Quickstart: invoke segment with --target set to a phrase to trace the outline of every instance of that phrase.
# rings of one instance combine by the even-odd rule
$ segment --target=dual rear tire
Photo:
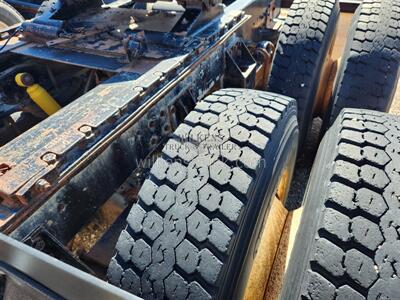
[[[339,12],[338,1],[313,1],[295,0],[279,42],[267,90],[290,96],[297,100],[298,112],[294,99],[273,93],[235,89],[226,89],[216,92],[197,104],[166,145],[141,189],[138,203],[133,206],[117,244],[115,257],[111,261],[108,272],[110,282],[143,298],[228,299],[246,294],[249,277],[257,257],[258,249],[272,202],[276,195],[284,170],[289,170],[289,182],[293,171],[299,137],[304,139],[313,116],[323,63],[333,41]],[[329,124],[339,116],[321,143],[306,192],[304,213],[281,295],[282,299],[356,299],[385,297],[396,298],[399,293],[398,264],[400,260],[398,230],[400,187],[399,118],[365,110],[339,110],[348,106],[386,111],[392,101],[398,77],[398,38],[396,30],[395,43],[379,36],[383,28],[397,26],[393,21],[397,14],[388,11],[388,1],[365,1],[357,12],[349,37],[330,108],[325,118]],[[363,86],[361,77],[370,78],[371,85],[383,85],[379,95],[366,87],[362,99],[358,97]],[[375,77],[377,69],[383,70],[385,81]],[[398,11],[398,3],[390,1],[394,12]],[[285,203],[287,195],[286,190],[280,200]]]

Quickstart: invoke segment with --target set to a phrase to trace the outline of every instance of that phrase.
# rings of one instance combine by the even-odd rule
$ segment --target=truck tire
[[[281,299],[366,299],[399,299],[400,291],[400,241],[399,237],[400,215],[400,118],[380,112],[355,109],[345,109],[324,137],[315,161],[304,200],[305,204],[299,230],[297,234],[282,292]]]
[[[20,14],[20,13],[7,3],[2,0],[0,0],[0,29],[6,27],[11,26],[13,25],[24,21],[24,19]]]
[[[108,271],[108,278],[110,282],[143,298],[172,299],[229,299],[244,292],[244,288],[254,252],[271,199],[275,194],[279,178],[284,169],[293,171],[297,148],[298,136],[295,100],[268,92],[239,89],[225,89],[216,92],[201,101],[177,129],[162,151],[161,156],[154,164],[149,175],[140,190],[138,203],[133,206],[127,219],[128,226],[122,231],[116,246],[116,254],[111,260]]]
[[[297,100],[298,112],[298,119],[300,131],[300,144],[304,141],[306,135],[313,118],[313,114],[322,71],[325,60],[333,43],[340,9],[338,0],[330,0],[326,1],[314,0],[294,0],[289,12],[281,33],[277,46],[267,90],[292,97]]]
[[[400,54],[400,0],[364,0],[354,17],[352,27],[348,38],[339,73],[329,116],[329,124],[333,123],[343,108],[355,108],[368,109],[387,112],[392,102],[396,89],[399,76]]]

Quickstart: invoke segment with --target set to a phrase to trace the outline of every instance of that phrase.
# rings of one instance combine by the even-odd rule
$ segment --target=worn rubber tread
[[[197,299],[222,298],[233,292],[231,284],[226,277],[238,275],[249,242],[240,245],[242,238],[251,238],[254,224],[267,187],[271,169],[269,165],[279,159],[274,152],[287,142],[291,149],[297,146],[296,104],[293,99],[268,92],[236,89],[226,89],[215,92],[201,101],[177,129],[162,151],[161,157],[156,161],[139,193],[139,201],[133,207],[127,219],[128,225],[121,235],[116,246],[116,255],[112,258],[108,271],[108,279],[112,283],[144,298]],[[291,131],[290,139],[285,142],[282,135]],[[258,105],[258,115],[251,111]],[[269,124],[261,129],[258,124]],[[261,163],[263,159],[267,160],[267,166]],[[272,110],[271,119],[267,118]]]
[[[329,119],[332,124],[343,108],[354,108],[367,109],[388,112],[396,90],[400,69],[400,0],[364,0],[355,15],[346,46],[342,61],[342,65],[337,78],[331,113]]]
[[[400,147],[400,117],[374,111],[354,109],[344,109],[323,139],[314,164],[304,201],[305,205],[301,223],[292,252],[281,299],[390,299],[397,299],[400,294]],[[349,143],[350,132],[358,137]],[[374,139],[370,139],[372,129]]]
[[[322,1],[320,0],[294,0],[287,17],[279,39],[272,67],[270,78],[268,83],[267,90],[273,92],[293,97],[297,101],[298,111],[298,116],[301,141],[304,139],[313,117],[313,109],[315,105],[315,101],[321,73],[325,58],[333,41],[339,14],[339,1],[335,0]]]

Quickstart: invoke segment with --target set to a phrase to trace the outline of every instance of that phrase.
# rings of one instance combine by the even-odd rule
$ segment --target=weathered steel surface
[[[0,149],[0,164],[5,168],[0,178],[0,192],[3,198],[17,200],[30,205],[19,211],[19,215],[29,214],[45,199],[69,182],[69,184],[52,197],[67,198],[79,191],[81,199],[93,199],[97,196],[104,197],[105,193],[100,193],[102,189],[85,191],[84,186],[91,179],[91,186],[98,187],[98,183],[111,190],[135,168],[134,158],[140,151],[147,155],[149,146],[140,148],[141,144],[137,141],[139,126],[148,122],[144,116],[150,113],[151,109],[159,110],[168,107],[186,92],[199,99],[212,88],[224,73],[224,52],[230,39],[237,30],[248,18],[241,13],[230,13],[217,22],[218,26],[205,28],[204,37],[190,53],[161,61],[157,65],[142,73],[119,74],[99,86]],[[49,183],[47,190],[38,189],[37,182],[43,178]],[[115,164],[112,152],[119,148],[121,163]],[[12,227],[2,227],[8,232],[18,224],[14,221]],[[84,168],[90,163],[94,168]],[[108,172],[113,175],[106,176]],[[31,219],[36,219],[34,214]]]
[[[89,53],[85,53],[70,51],[65,49],[53,48],[48,48],[42,45],[22,44],[16,48],[12,51],[17,54],[41,59],[54,61],[79,66],[102,70],[112,72],[116,72],[127,65],[127,63],[122,61],[122,62],[112,57],[101,56]]]

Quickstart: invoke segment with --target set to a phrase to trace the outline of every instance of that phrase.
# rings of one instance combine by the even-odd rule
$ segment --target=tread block
[[[139,276],[130,269],[129,269],[124,272],[121,282],[121,285],[123,289],[135,294],[140,293],[140,280]]]
[[[208,236],[208,238],[209,242],[215,246],[221,253],[223,253],[227,252],[233,233],[232,230],[223,223],[218,219],[214,219],[213,221],[212,219],[210,226],[211,226],[211,230]]]
[[[144,240],[140,239],[134,243],[131,251],[132,255],[131,259],[135,266],[140,269],[143,270],[150,264],[151,260],[151,249],[150,247]]]
[[[343,250],[334,244],[325,239],[318,239],[315,246],[315,258],[317,263],[331,274],[336,277],[342,276],[345,272],[345,268],[342,264],[343,258],[345,254]]]
[[[362,188],[357,191],[356,197],[356,201],[359,207],[364,211],[376,217],[378,217],[382,216],[384,212],[386,212],[388,208],[382,196],[381,195],[366,188]]]
[[[326,279],[317,273],[309,271],[307,275],[308,278],[306,280],[307,285],[305,287],[303,292],[303,296],[307,299],[334,299],[335,291],[335,286]]]
[[[199,211],[196,210],[188,219],[188,233],[199,242],[202,242],[206,240],[209,234],[210,230],[210,219],[205,216],[204,214]]]
[[[191,274],[194,273],[197,267],[199,259],[199,250],[191,243],[187,240],[185,240],[176,248],[177,260],[177,265],[184,270],[187,274]]]
[[[377,249],[380,244],[384,241],[384,239],[378,225],[360,216],[358,216],[352,219],[351,230],[355,241],[361,244],[367,248],[373,251]]]
[[[350,221],[351,221],[349,217],[333,209],[328,208],[324,210],[323,219],[323,225],[322,229],[335,236],[341,241],[346,242],[350,240],[352,235],[349,229],[350,225]]]
[[[210,284],[215,284],[217,280],[219,272],[222,267],[222,262],[218,260],[218,258],[213,255],[209,250],[205,248],[200,251],[200,261],[198,267],[198,271],[206,281]]]
[[[377,274],[373,260],[364,254],[355,249],[350,249],[352,250],[347,251],[345,256],[344,265],[346,268],[346,272],[356,283],[365,288],[370,287],[373,282],[377,279]]]
[[[365,299],[361,294],[356,291],[352,289],[347,285],[345,285],[337,289],[337,300],[345,300],[349,299],[356,300],[363,300]]]

